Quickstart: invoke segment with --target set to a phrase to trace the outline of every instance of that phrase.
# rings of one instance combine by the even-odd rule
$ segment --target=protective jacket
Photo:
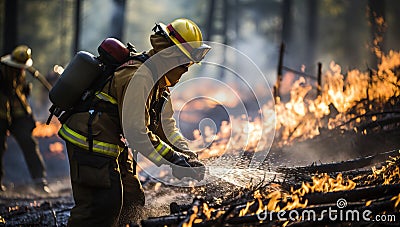
[[[93,103],[93,108],[89,108],[89,111],[73,114],[63,125],[58,134],[64,139],[82,148],[89,150],[90,145],[88,141],[93,140],[93,151],[107,156],[117,157],[124,147],[124,142],[120,139],[123,133],[122,126],[122,110],[125,92],[130,82],[135,92],[133,102],[124,104],[131,106],[133,110],[130,114],[129,118],[134,120],[133,130],[135,141],[129,141],[132,148],[142,153],[155,163],[159,163],[162,156],[167,157],[174,149],[191,156],[194,155],[189,149],[187,143],[178,130],[173,115],[172,105],[169,98],[161,115],[162,123],[162,129],[153,132],[149,130],[150,120],[149,112],[152,99],[154,91],[157,93],[156,97],[160,98],[162,87],[158,86],[153,88],[154,82],[153,76],[150,70],[138,70],[143,63],[138,60],[130,60],[116,71],[112,80],[107,83],[101,91],[97,93]],[[163,49],[170,45],[163,37],[156,35],[151,35],[151,41],[154,48],[147,53],[150,56],[154,55],[159,49]],[[146,142],[150,139],[153,147],[149,147],[145,146]],[[159,69],[163,66],[155,66]],[[88,126],[88,122],[91,122],[91,126]],[[171,150],[171,145],[175,148]]]
[[[7,132],[8,130],[18,143],[21,148],[31,176],[38,186],[42,187],[47,193],[48,189],[43,188],[47,184],[46,179],[46,172],[43,158],[40,152],[37,139],[32,136],[32,131],[35,127],[35,121],[32,114],[31,108],[28,103],[27,98],[31,87],[26,82],[26,74],[24,69],[10,66],[2,62],[0,65],[0,183],[4,174],[3,169],[3,161],[1,160],[6,150]]]
[[[23,69],[19,69],[4,65],[3,63],[0,63],[0,119],[7,119],[11,124],[11,119],[21,117],[32,114],[31,108],[28,103],[27,99],[27,95],[29,92],[29,86],[26,82],[26,74]],[[21,71],[16,73],[7,71]]]

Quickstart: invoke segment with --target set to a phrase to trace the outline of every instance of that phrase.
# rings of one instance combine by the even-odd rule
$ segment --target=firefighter
[[[35,127],[35,121],[33,117],[31,108],[28,102],[27,98],[30,94],[31,84],[26,82],[26,69],[32,66],[33,62],[31,56],[31,49],[25,45],[20,45],[15,48],[12,53],[1,58],[0,69],[0,144],[0,157],[2,158],[6,149],[7,130],[12,134],[22,149],[28,168],[37,188],[44,192],[50,193],[46,180],[46,173],[43,159],[39,149],[37,140],[32,136],[32,132]],[[2,160],[0,166],[1,171],[0,176],[0,182],[4,174]],[[5,187],[1,185],[1,190],[5,191]]]
[[[142,73],[139,69],[144,62],[136,59],[130,60],[123,64],[114,72],[113,76],[88,104],[72,114],[61,127],[59,134],[66,142],[69,159],[72,188],[75,204],[71,211],[71,215],[68,222],[68,226],[107,226],[124,225],[137,221],[136,215],[145,202],[144,192],[136,173],[136,165],[133,152],[139,151],[156,164],[160,165],[163,159],[173,167],[173,174],[179,178],[190,177],[200,181],[204,178],[205,167],[197,158],[197,154],[189,149],[186,141],[176,127],[170,98],[164,95],[168,92],[168,87],[174,86],[192,63],[199,63],[211,48],[203,43],[201,31],[193,21],[186,19],[177,19],[166,26],[160,22],[154,28],[150,40],[152,47],[145,55],[150,57],[170,47],[179,47],[172,51],[168,51],[160,56],[161,61],[152,61],[154,68],[150,73]],[[122,108],[124,97],[128,84],[132,86],[131,90],[135,91],[133,102],[131,97],[128,105],[136,109],[128,116],[133,122],[133,141],[128,141],[132,150],[128,148],[123,137],[122,120]],[[167,64],[176,64],[171,70],[161,75],[156,75],[164,70]],[[160,119],[161,108],[154,108],[162,100],[166,102]],[[155,75],[158,79],[153,87],[152,81]],[[176,171],[177,167],[183,167],[186,171]],[[193,46],[186,42],[197,41]],[[150,146],[142,141],[151,141]]]

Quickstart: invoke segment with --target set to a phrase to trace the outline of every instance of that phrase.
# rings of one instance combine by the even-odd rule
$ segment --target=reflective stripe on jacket
[[[64,139],[69,142],[73,143],[73,144],[82,148],[89,151],[89,138],[83,135],[67,126],[67,124],[63,124],[59,131],[59,135]],[[97,140],[93,140],[93,145],[92,149],[94,152],[117,158],[124,148],[125,147],[119,146],[121,145],[106,142]],[[96,92],[96,97],[101,100],[105,101],[113,105],[117,105],[117,101],[111,96],[104,92]]]
[[[64,139],[72,143],[77,146],[78,146],[87,150],[89,149],[88,138],[74,131],[64,124],[59,131],[59,135]],[[124,148],[117,145],[99,141],[95,140],[93,140],[93,151],[98,153],[117,158]]]
[[[118,104],[116,100],[116,99],[109,95],[104,92],[96,92],[96,97],[102,100],[110,102],[112,104],[116,105]]]
[[[172,155],[173,151],[171,147],[167,144],[161,140],[157,147],[149,154],[148,158],[157,165],[161,164],[161,161],[163,157],[169,157]]]

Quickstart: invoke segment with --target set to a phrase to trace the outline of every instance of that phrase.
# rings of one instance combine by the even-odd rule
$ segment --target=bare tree
[[[315,60],[316,48],[317,44],[318,22],[318,1],[316,0],[309,0],[307,3],[308,12],[307,19],[307,24],[306,45],[306,62],[305,62],[308,67],[306,68],[315,68],[314,65],[316,64]]]
[[[75,27],[74,44],[74,53],[78,52],[79,51],[80,33],[80,28],[81,12],[81,8],[82,4],[81,0],[76,0],[75,11],[75,24],[74,29]]]
[[[7,0],[5,1],[4,14],[4,18],[3,45],[3,50],[4,54],[10,53],[17,44],[17,39],[18,35],[17,33],[18,29],[17,24],[18,12],[17,7],[18,9],[18,0]]]
[[[371,25],[371,37],[373,46],[375,46],[379,48],[379,50],[384,51],[385,43],[384,35],[385,29],[385,0],[369,0],[368,3],[369,20]],[[376,67],[378,62],[377,56],[374,52],[371,57],[371,67]]]
[[[282,9],[282,42],[287,43],[289,43],[291,39],[292,27],[292,0],[283,0]]]
[[[111,33],[110,37],[111,36],[121,40],[123,39],[123,31],[125,14],[126,4],[126,0],[114,0],[114,9],[110,27]]]

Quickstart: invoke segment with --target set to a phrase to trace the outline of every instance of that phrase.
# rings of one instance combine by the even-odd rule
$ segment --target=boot
[[[2,184],[2,180],[0,177],[0,192],[3,192],[7,190],[7,189],[3,183]]]

